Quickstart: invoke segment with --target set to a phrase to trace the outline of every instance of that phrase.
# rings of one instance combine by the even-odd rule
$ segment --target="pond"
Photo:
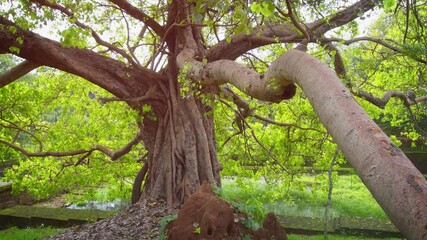
[[[88,201],[84,203],[74,204],[67,206],[67,208],[72,209],[96,210],[97,210],[118,211],[127,207],[131,204],[129,200],[117,199],[113,201],[104,202],[102,201]]]

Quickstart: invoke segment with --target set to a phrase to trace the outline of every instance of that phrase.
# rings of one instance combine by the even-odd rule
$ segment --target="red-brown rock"
[[[269,212],[271,213],[268,213],[263,223],[263,227],[257,230],[254,234],[253,240],[269,240],[273,239],[278,240],[287,240],[287,236],[284,228],[282,227],[274,214],[274,213]]]
[[[244,214],[236,212],[228,203],[214,195],[210,185],[204,182],[197,191],[186,200],[178,214],[177,219],[168,226],[168,240],[193,240],[204,239],[227,240],[233,240],[242,239],[245,234],[249,234],[253,240],[288,240],[284,228],[282,227],[273,213],[269,213],[263,223],[263,227],[255,232],[245,227],[241,222]]]
[[[216,197],[208,183],[204,183],[197,191],[186,200],[178,214],[178,218],[173,222],[169,229],[168,239],[175,240],[218,239],[238,239],[234,228],[234,217],[233,210],[228,203],[223,200]]]

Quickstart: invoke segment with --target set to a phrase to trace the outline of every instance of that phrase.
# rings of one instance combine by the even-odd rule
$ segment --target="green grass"
[[[305,175],[295,179],[291,184],[277,182],[273,184],[268,184],[263,181],[258,181],[250,179],[223,180],[220,195],[228,201],[237,203],[241,210],[246,211],[258,218],[270,211],[289,216],[324,217],[325,206],[327,201],[328,189],[326,178],[323,176],[313,176]],[[369,217],[381,219],[389,219],[384,212],[361,181],[356,175],[347,175],[345,176],[337,176],[334,180],[334,184],[330,214],[330,217],[335,217],[344,216],[349,217],[353,216],[364,217]]]
[[[27,240],[32,239],[30,240],[40,239],[60,233],[63,229],[56,229],[48,227],[31,228],[21,229],[13,227],[6,230],[0,231],[0,240]],[[323,240],[325,239],[323,235],[306,236],[290,234],[288,236],[288,240]],[[363,238],[359,237],[345,236],[329,235],[329,239],[334,240],[374,240],[377,238]],[[383,238],[380,240],[399,240],[396,238]]]
[[[346,236],[331,235],[327,236],[330,237],[327,239],[334,240],[378,240],[378,238],[368,238],[364,237]],[[286,236],[288,236],[288,240],[323,240],[325,239],[323,235],[306,236],[298,235],[290,235],[290,234]],[[381,238],[381,240],[398,240],[401,238]]]
[[[0,240],[26,240],[41,239],[44,237],[55,235],[64,230],[61,229],[57,229],[49,227],[29,228],[24,229],[20,229],[16,227],[12,227],[5,230],[0,231]]]

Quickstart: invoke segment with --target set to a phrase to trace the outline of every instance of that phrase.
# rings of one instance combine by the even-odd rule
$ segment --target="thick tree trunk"
[[[139,199],[148,198],[163,198],[167,200],[168,204],[180,204],[204,182],[208,182],[220,187],[220,178],[219,173],[221,168],[217,156],[214,136],[213,123],[213,119],[206,116],[207,109],[198,101],[193,98],[179,99],[176,104],[168,104],[168,107],[161,116],[156,116],[156,119],[148,118],[144,121],[144,127],[146,130],[143,141],[149,151],[148,162],[148,170],[144,176],[138,175],[135,184],[137,189],[141,180],[145,178],[143,193],[141,194],[134,190],[133,198],[142,197]]]

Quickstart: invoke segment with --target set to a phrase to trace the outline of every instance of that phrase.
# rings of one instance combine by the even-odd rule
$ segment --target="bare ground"
[[[137,203],[129,207],[109,218],[101,220],[95,223],[78,226],[66,230],[62,234],[52,237],[46,239],[89,240],[106,240],[110,240],[151,239],[158,239],[160,232],[160,220],[165,216],[176,214],[178,210],[176,209],[169,209],[164,201],[142,201],[144,202]]]

